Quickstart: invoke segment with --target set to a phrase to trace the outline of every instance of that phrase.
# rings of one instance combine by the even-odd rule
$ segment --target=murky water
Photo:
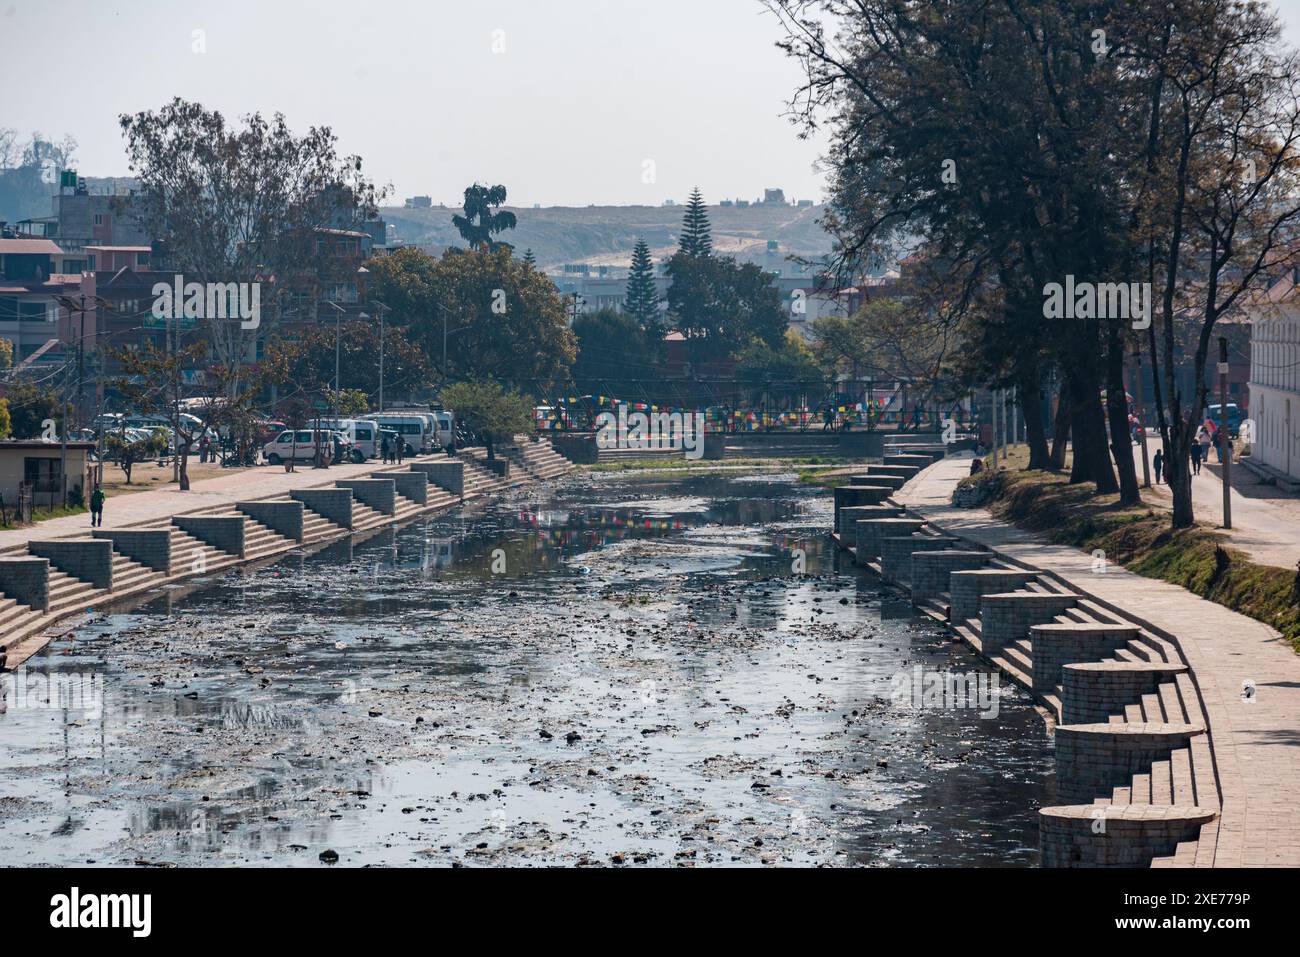
[[[162,594],[137,608],[97,616],[5,680],[0,727],[0,864],[321,865],[320,854],[333,850],[343,865],[634,865],[1030,865],[1037,862],[1036,808],[1051,801],[1051,744],[1027,697],[1004,682],[996,718],[972,708],[916,707],[894,695],[899,674],[988,671],[969,652],[871,578],[841,564],[828,543],[830,497],[799,487],[791,474],[720,474],[691,476],[587,476],[352,543]]]

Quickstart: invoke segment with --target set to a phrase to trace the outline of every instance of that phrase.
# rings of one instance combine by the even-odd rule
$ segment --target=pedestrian
[[[396,453],[395,458],[396,464],[402,464],[403,459],[406,449],[406,443],[404,439],[399,436],[396,442]]]
[[[382,437],[381,444],[381,451],[383,464],[388,464],[390,460],[390,443],[388,434],[385,432]]]
[[[984,466],[981,458],[976,457],[972,461],[969,474],[973,476],[978,474],[983,471]]]
[[[1202,425],[1198,432],[1197,441],[1201,448],[1201,456],[1202,462],[1209,462],[1210,448],[1212,442],[1212,437],[1210,431]]]
[[[1153,459],[1153,466],[1155,474],[1155,480],[1157,485],[1162,483],[1162,474],[1164,462],[1164,455],[1162,449],[1158,449]]]
[[[1193,471],[1193,475],[1199,475],[1201,470],[1202,454],[1202,447],[1199,442],[1193,442],[1190,452],[1191,454],[1191,463]]]
[[[92,519],[92,527],[102,527],[103,510],[105,498],[105,494],[100,486],[96,485],[90,497],[90,507]]]

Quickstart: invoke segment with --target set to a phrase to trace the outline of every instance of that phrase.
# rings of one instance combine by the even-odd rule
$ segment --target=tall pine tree
[[[712,252],[711,229],[707,214],[707,209],[700,191],[697,186],[691,194],[683,220],[683,229],[678,250],[690,258],[700,258],[709,256]]]
[[[624,307],[625,312],[635,320],[641,329],[653,337],[662,337],[659,306],[660,300],[655,279],[654,267],[649,246],[643,239],[639,239],[635,246],[632,258],[632,265],[627,285]]]
[[[525,252],[523,259],[525,266],[532,270],[536,270],[536,260],[533,251],[529,247]]]

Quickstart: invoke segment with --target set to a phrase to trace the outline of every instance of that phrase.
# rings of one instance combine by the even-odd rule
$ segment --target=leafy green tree
[[[447,254],[437,261],[421,254],[383,257],[372,261],[372,292],[394,311],[390,318],[405,328],[409,339],[420,346],[442,378],[497,379],[543,389],[568,378],[575,354],[575,340],[568,326],[566,307],[552,280],[512,256],[506,247],[494,251],[476,250]]]
[[[63,414],[60,401],[53,391],[28,379],[20,378],[5,384],[4,397],[7,403],[11,422],[11,435],[17,439],[33,439],[41,437],[44,432],[44,422],[53,419],[61,430]]]
[[[670,259],[667,269],[671,283],[667,297],[670,315],[677,329],[687,340],[693,362],[724,359],[752,341],[759,340],[774,348],[780,348],[788,323],[779,292],[772,286],[769,276],[754,263],[738,264],[733,258],[708,256],[693,257],[679,251]]]
[[[9,369],[13,367],[14,349],[13,341],[5,338],[0,338],[0,369]]]
[[[8,400],[4,398],[0,398],[0,438],[8,438],[12,432],[12,425],[9,411]]]
[[[644,239],[639,239],[634,248],[631,268],[626,290],[624,309],[652,339],[659,340],[663,338],[663,327],[660,308],[660,298],[655,279],[655,271],[649,246]]]
[[[745,390],[749,403],[799,407],[803,400],[816,401],[825,390],[826,378],[812,352],[797,333],[790,329],[778,347],[774,348],[761,340],[752,341],[741,349],[736,356],[736,381]]]
[[[347,389],[337,392],[331,389],[327,391],[326,401],[332,409],[336,409],[340,418],[349,418],[363,416],[369,412],[370,403],[369,396],[364,390],[356,389]]]
[[[502,185],[487,187],[476,183],[465,190],[463,211],[464,215],[453,215],[453,224],[472,250],[494,251],[500,248],[511,249],[510,244],[496,241],[492,237],[517,226],[517,218],[513,212],[499,209],[507,200],[507,189]]]
[[[530,432],[534,427],[534,403],[533,398],[515,391],[505,391],[498,383],[490,381],[467,381],[445,387],[438,396],[442,404],[482,437],[486,445],[489,461],[495,461],[495,442],[507,440],[517,434]]]
[[[706,207],[700,190],[697,186],[692,192],[687,205],[683,220],[683,229],[679,244],[679,251],[689,257],[693,258],[708,257],[712,252],[711,228]]]
[[[320,401],[331,404],[335,374],[336,331],[332,324],[313,328],[296,340],[273,344],[269,350],[271,360],[284,362],[285,382],[312,402]],[[337,336],[339,377],[344,396],[359,395],[359,401],[368,409],[370,397],[378,394],[380,339],[378,323],[373,321],[353,320],[341,324]],[[385,401],[395,396],[410,395],[429,385],[433,377],[433,370],[423,348],[411,341],[408,328],[387,324],[383,339]]]
[[[657,378],[657,348],[633,316],[610,309],[578,315],[572,328],[577,340],[577,359],[573,369],[573,378],[578,391],[584,394],[610,394],[618,396],[637,395],[646,381]]]

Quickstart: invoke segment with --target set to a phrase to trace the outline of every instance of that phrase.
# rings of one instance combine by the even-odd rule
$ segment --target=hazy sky
[[[797,67],[773,47],[780,28],[757,0],[192,0],[0,0],[0,127],[76,137],[82,175],[126,175],[117,114],[155,108],[176,94],[231,115],[282,111],[293,128],[330,124],[343,151],[361,153],[372,178],[393,185],[397,198],[422,193],[451,202],[474,180],[506,183],[512,203],[558,205],[680,202],[697,182],[710,200],[759,197],[765,187],[782,187],[790,198],[820,198],[821,178],[812,170],[820,147],[800,140],[782,113],[798,79]],[[206,53],[192,52],[194,30],[204,30]],[[653,161],[653,182],[644,182],[647,161]]]
[[[373,179],[392,184],[397,201],[420,192],[451,203],[473,180],[504,183],[518,205],[657,204],[670,197],[681,202],[696,183],[711,203],[730,197],[756,198],[765,187],[782,187],[789,198],[820,198],[823,181],[813,168],[823,143],[800,140],[782,113],[798,81],[798,68],[773,47],[780,28],[757,0],[121,0],[0,0],[0,126],[76,138],[82,175],[126,175],[117,114],[155,108],[176,94],[231,115],[281,111],[296,130],[320,123],[334,127],[343,153],[360,152]],[[1300,0],[1281,0],[1291,42],[1300,45]],[[194,52],[196,30],[201,30],[205,53]]]

